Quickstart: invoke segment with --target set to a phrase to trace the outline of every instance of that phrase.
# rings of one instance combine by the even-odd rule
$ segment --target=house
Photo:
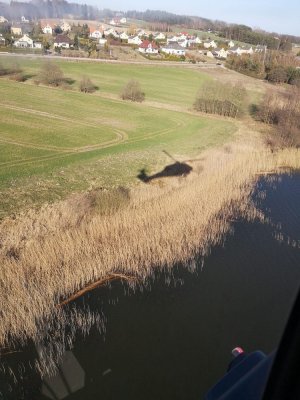
[[[0,16],[0,23],[4,23],[9,21],[3,16]]]
[[[71,29],[71,27],[69,23],[64,21],[63,19],[62,25],[61,23],[60,27],[63,32],[69,32]]]
[[[128,40],[129,38],[129,37],[126,32],[122,32],[119,36],[120,39],[123,40]]]
[[[6,43],[5,39],[1,33],[0,36],[0,46],[5,46],[5,42]]]
[[[29,23],[29,20],[24,17],[26,16],[22,16],[21,18],[21,22],[24,23]]]
[[[137,45],[141,45],[143,41],[139,36],[130,36],[128,39],[128,43],[131,44]]]
[[[192,37],[188,39],[189,46],[197,45],[202,43],[202,40],[198,37],[192,36]]]
[[[229,48],[231,48],[235,47],[235,45],[233,41],[231,39],[227,44]]]
[[[170,43],[166,45],[161,47],[161,51],[167,54],[179,56],[185,56],[185,49],[180,45],[176,42],[172,43]]]
[[[102,38],[102,32],[98,30],[90,30],[90,34],[89,37],[91,38],[98,39]]]
[[[142,29],[138,29],[136,32],[137,36],[141,37],[146,36],[148,36],[144,30]]]
[[[110,28],[104,31],[104,33],[105,37],[110,36],[110,35],[114,37],[115,38],[119,38],[119,36],[120,36],[118,32],[112,28]]]
[[[261,45],[257,45],[254,51],[257,53],[262,53],[266,51],[267,47],[268,46]]]
[[[206,53],[204,53],[207,57],[212,58],[214,58],[214,55],[212,51],[208,50]]]
[[[213,40],[209,41],[205,41],[203,44],[205,48],[217,48],[217,43]]]
[[[18,48],[33,48],[34,46],[33,41],[29,36],[25,34],[19,39],[14,42],[13,45]]]
[[[151,42],[147,40],[145,40],[139,45],[139,49],[138,49],[140,53],[149,54],[158,54],[158,50],[159,48],[157,44],[153,41]]]
[[[161,32],[160,33],[156,33],[154,36],[154,39],[157,40],[165,40],[166,38],[165,34]]]
[[[122,24],[126,24],[127,23],[127,19],[124,17],[120,19],[120,23]]]
[[[22,35],[22,31],[21,27],[13,26],[11,28],[11,34],[18,36],[21,36]]]
[[[107,39],[101,37],[99,40],[99,45],[101,46],[105,46],[106,42],[107,44]]]
[[[48,23],[45,24],[47,25],[41,24],[42,31],[44,34],[48,34],[52,35],[54,29],[54,25],[53,27]]]
[[[234,47],[229,50],[229,54],[239,55],[239,56],[243,54],[253,54],[253,52],[254,52],[252,47],[248,48],[249,47]]]
[[[228,51],[223,48],[219,49],[221,48],[215,48],[212,52],[212,55],[213,53],[214,57],[219,58],[226,59],[229,53]]]
[[[116,19],[111,19],[109,22],[110,25],[116,26],[118,22]]]
[[[63,34],[59,34],[61,35],[57,35],[54,41],[54,48],[70,48],[71,46],[71,41],[69,37]]]

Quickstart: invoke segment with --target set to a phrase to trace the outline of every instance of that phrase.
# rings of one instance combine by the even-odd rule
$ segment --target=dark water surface
[[[99,288],[77,301],[77,305],[88,304],[92,310],[101,310],[106,318],[106,335],[101,334],[94,327],[87,336],[78,335],[74,344],[66,353],[58,375],[43,382],[33,369],[20,367],[21,360],[25,366],[33,362],[36,351],[34,346],[28,347],[23,353],[7,356],[4,361],[6,370],[0,374],[0,382],[3,399],[24,399],[28,400],[59,399],[77,400],[104,399],[140,400],[147,399],[202,399],[204,394],[225,372],[230,359],[230,350],[238,345],[249,351],[259,349],[268,353],[277,346],[294,299],[300,284],[300,174],[284,175],[275,183],[260,182],[258,187],[266,190],[266,198],[257,200],[260,207],[270,219],[272,224],[251,223],[240,220],[234,224],[234,234],[227,237],[224,246],[216,247],[205,261],[203,268],[199,265],[193,275],[182,267],[175,268],[174,279],[168,285],[164,274],[157,275],[146,290],[126,293],[121,283],[115,283],[109,288]],[[14,383],[12,374],[7,373],[8,366],[12,368],[18,381]],[[280,230],[283,240],[274,238]],[[293,240],[298,242],[298,248],[291,245]]]

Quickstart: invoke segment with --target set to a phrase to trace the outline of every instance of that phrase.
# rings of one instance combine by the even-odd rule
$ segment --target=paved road
[[[147,65],[168,67],[172,66],[176,67],[197,68],[209,69],[216,68],[222,68],[224,65],[219,65],[215,63],[203,63],[195,64],[184,62],[175,62],[153,61],[136,61],[114,60],[98,59],[94,59],[79,57],[64,57],[57,55],[46,55],[28,54],[24,54],[4,52],[0,52],[0,56],[7,56],[11,57],[45,59],[67,60],[76,61],[93,62],[115,64],[124,64],[143,65]]]

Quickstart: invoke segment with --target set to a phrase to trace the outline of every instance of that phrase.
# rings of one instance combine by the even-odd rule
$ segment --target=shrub
[[[145,99],[145,95],[142,91],[139,82],[133,79],[126,84],[121,94],[121,98],[124,100],[129,100],[137,102],[141,102]]]
[[[40,83],[53,86],[60,86],[64,84],[65,80],[64,75],[62,71],[57,65],[52,63],[53,62],[46,62],[42,67],[38,75],[36,82],[38,84]]]
[[[81,92],[87,93],[91,93],[95,92],[96,88],[96,87],[88,77],[83,77],[80,82],[79,88]]]
[[[26,77],[22,72],[19,72],[15,73],[11,75],[10,75],[9,79],[12,80],[16,81],[17,82],[24,82],[26,81]]]
[[[288,81],[288,74],[285,68],[281,66],[277,66],[270,70],[270,71],[267,75],[267,80],[274,83],[283,83]]]

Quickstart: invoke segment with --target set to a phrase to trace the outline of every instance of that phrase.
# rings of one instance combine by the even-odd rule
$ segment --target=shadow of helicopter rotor
[[[166,166],[163,170],[155,174],[151,175],[147,175],[146,170],[142,168],[137,176],[138,180],[139,179],[145,183],[147,183],[153,180],[162,178],[171,177],[185,177],[194,169],[186,162],[197,161],[195,160],[189,160],[180,162],[170,155],[167,151],[163,150],[164,153],[175,162],[171,164]]]

